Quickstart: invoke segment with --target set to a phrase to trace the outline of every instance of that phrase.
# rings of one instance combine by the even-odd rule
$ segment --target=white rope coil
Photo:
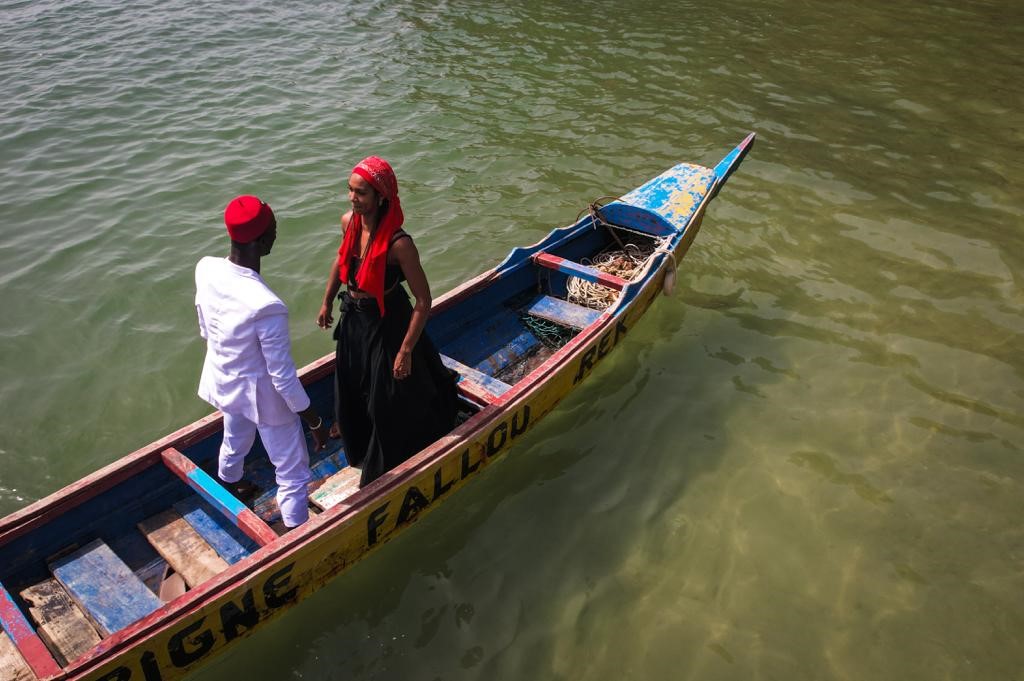
[[[587,265],[606,273],[631,281],[655,251],[655,244],[641,246],[630,243],[620,250],[606,251],[596,256],[591,260],[582,259],[581,264]],[[618,291],[577,277],[570,277],[567,282],[568,300],[573,303],[600,310],[606,309],[617,300]]]

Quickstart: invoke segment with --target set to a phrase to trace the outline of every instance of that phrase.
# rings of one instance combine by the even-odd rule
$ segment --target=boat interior
[[[549,238],[533,249],[522,249],[524,257],[515,258],[496,280],[460,305],[444,309],[429,320],[428,329],[446,364],[460,375],[460,384],[469,383],[490,393],[489,402],[502,395],[559,349],[596,321],[633,279],[610,274],[592,265],[604,256],[630,260],[634,277],[639,276],[645,264],[664,240],[641,232],[607,224],[595,225],[588,217],[561,239]],[[599,294],[580,298],[580,283]],[[463,391],[477,396],[478,390]]]
[[[216,481],[216,463],[221,434],[217,431],[181,450],[170,448],[112,482],[105,477],[91,484],[104,488],[0,546],[0,597],[15,605],[0,612],[6,631],[28,626],[42,640],[59,666],[68,666],[99,643],[274,541],[285,531],[277,508],[274,472],[258,440],[247,459],[244,478],[260,491],[251,499],[237,499]],[[458,373],[463,422],[500,397],[584,329],[595,323],[631,280],[593,266],[600,254],[630,252],[636,266],[633,276],[640,276],[663,238],[585,218],[571,227],[556,231],[534,247],[515,250],[483,287],[440,309],[429,320],[428,331],[448,367]],[[319,513],[348,501],[358,491],[359,471],[348,465],[338,439],[325,450],[311,455],[310,512]],[[333,378],[328,376],[306,387],[320,413],[331,413]],[[6,633],[0,631],[0,669],[17,663]],[[573,290],[581,282],[597,287],[600,301],[574,299]]]

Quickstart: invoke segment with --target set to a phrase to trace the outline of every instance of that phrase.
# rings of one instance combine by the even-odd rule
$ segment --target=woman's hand
[[[409,351],[399,350],[396,357],[393,368],[393,375],[396,380],[402,380],[408,377],[411,372],[411,355]]]
[[[316,321],[318,327],[322,329],[329,329],[333,323],[332,310],[333,306],[329,303],[324,303],[321,308]]]

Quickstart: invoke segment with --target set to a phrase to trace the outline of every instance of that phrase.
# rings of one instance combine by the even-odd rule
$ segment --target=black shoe
[[[254,499],[259,491],[259,488],[249,481],[242,480],[232,483],[226,482],[218,477],[219,483],[240,500],[246,503]]]

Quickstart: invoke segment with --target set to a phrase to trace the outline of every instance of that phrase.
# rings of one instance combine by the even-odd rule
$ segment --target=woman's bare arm
[[[390,251],[401,268],[415,301],[409,325],[394,364],[393,373],[396,379],[405,379],[411,373],[411,353],[424,329],[429,316],[432,300],[428,281],[421,264],[418,252],[411,238],[401,238],[392,244]]]
[[[325,329],[330,328],[333,323],[333,302],[337,295],[341,285],[339,277],[339,266],[337,258],[333,259],[328,280],[325,289],[324,297],[320,311],[317,318],[317,324],[320,328]],[[343,238],[352,213],[348,212],[342,216],[341,223],[341,233]]]

